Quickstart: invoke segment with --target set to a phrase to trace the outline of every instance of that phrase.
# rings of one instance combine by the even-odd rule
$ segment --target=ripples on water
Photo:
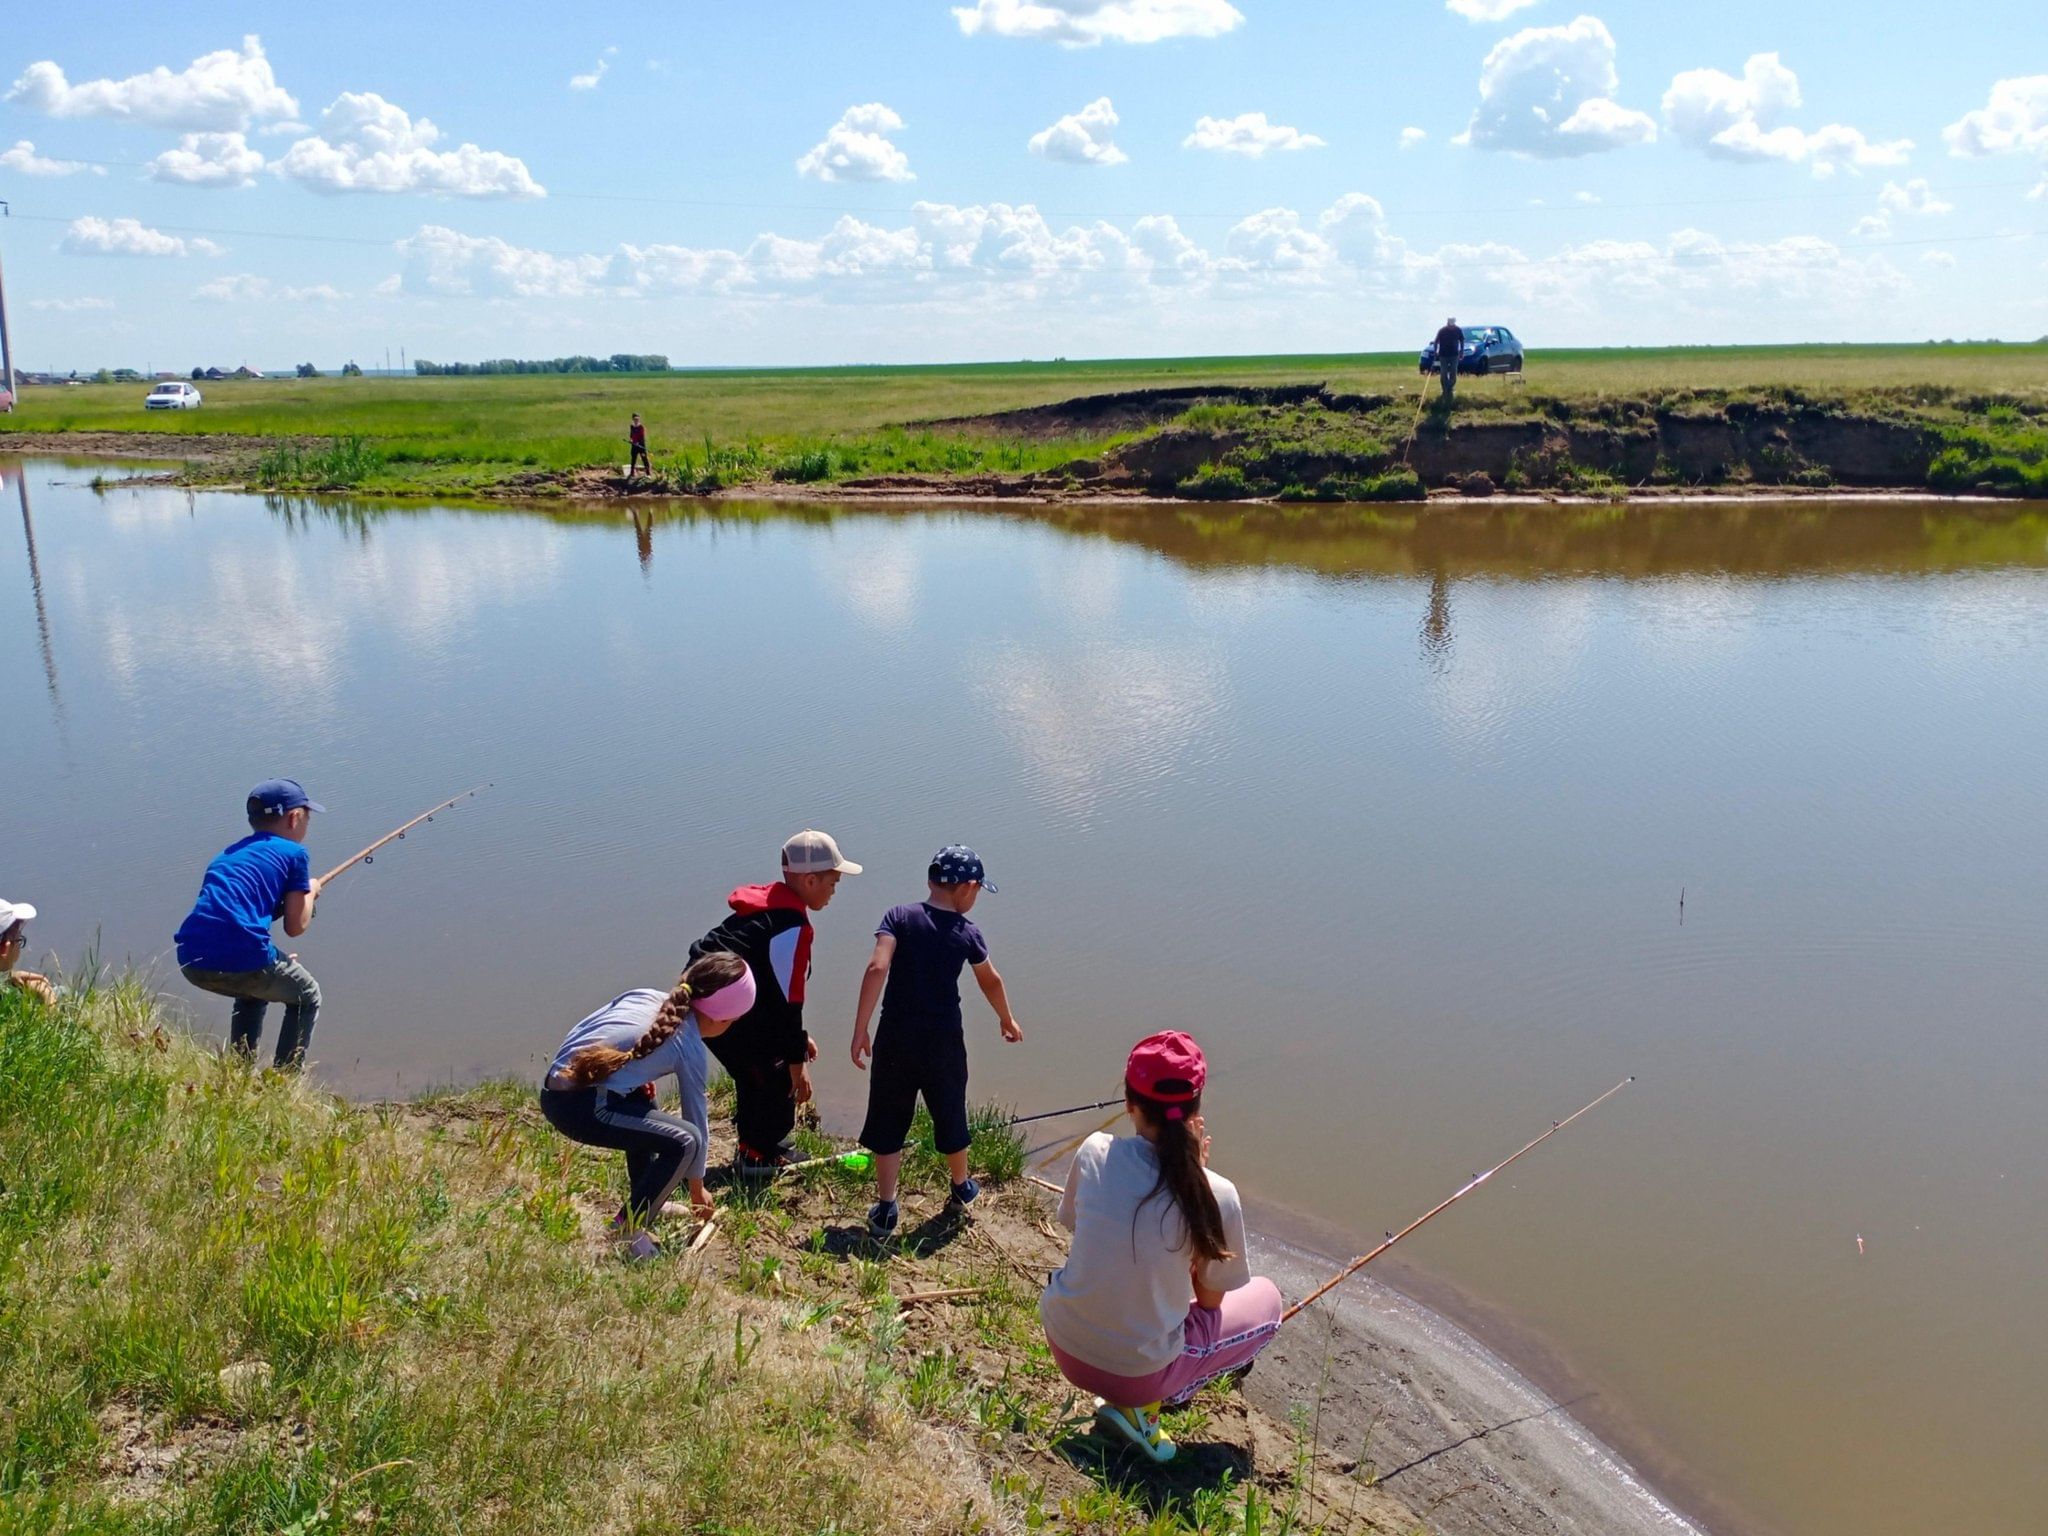
[[[850,1120],[860,1087],[841,1059],[857,974],[876,915],[916,892],[931,847],[973,841],[1005,888],[982,912],[1031,1037],[1010,1051],[969,1005],[977,1088],[1030,1108],[1101,1096],[1133,1036],[1175,1023],[1212,1045],[1219,1161],[1256,1194],[1371,1233],[1398,1222],[1626,1071],[1639,1087],[1418,1243],[1415,1261],[1516,1316],[1588,1375],[1593,1419],[1663,1440],[1730,1504],[1800,1536],[1911,1528],[2030,1529],[2048,1493],[2035,1439],[2048,1410],[2048,1162],[2037,1127],[2048,1076],[2041,869],[2048,863],[2048,510],[1845,505],[1412,511],[1188,509],[898,515],[739,507],[675,514],[398,511],[82,486],[85,471],[4,469],[23,532],[0,555],[8,894],[37,902],[36,944],[157,960],[247,782],[298,771],[333,811],[316,825],[316,863],[479,779],[498,786],[337,885],[304,949],[330,995],[316,1049],[328,1080],[361,1092],[534,1068],[567,1021],[625,984],[665,981],[733,884],[764,878],[787,831],[825,824],[870,868],[822,917],[814,994],[826,1109]],[[1913,1475],[1872,1477],[1873,1449]]]

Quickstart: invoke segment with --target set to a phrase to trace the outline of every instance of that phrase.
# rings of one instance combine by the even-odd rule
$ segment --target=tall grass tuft
[[[255,477],[260,484],[271,487],[313,489],[359,485],[387,462],[384,452],[370,446],[368,440],[358,433],[332,439],[323,446],[307,445],[289,439],[269,446],[258,455]]]

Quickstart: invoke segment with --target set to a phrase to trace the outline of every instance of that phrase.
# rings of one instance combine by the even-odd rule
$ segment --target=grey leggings
[[[247,972],[228,972],[185,966],[181,972],[194,987],[235,1000],[231,1017],[230,1046],[237,1051],[252,1058],[259,1044],[264,1017],[270,1002],[285,1004],[274,1060],[278,1069],[295,1070],[302,1065],[314,1031],[321,999],[318,983],[299,962],[280,956],[265,968]]]
[[[646,1226],[660,1210],[686,1167],[697,1165],[699,1152],[696,1128],[676,1115],[654,1108],[654,1101],[640,1094],[620,1095],[603,1088],[555,1089],[542,1088],[539,1102],[544,1116],[559,1132],[583,1144],[625,1151],[630,1189],[621,1214],[638,1226]]]

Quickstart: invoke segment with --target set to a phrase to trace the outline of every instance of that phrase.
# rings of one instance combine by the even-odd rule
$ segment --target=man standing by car
[[[1452,316],[1439,331],[1435,339],[1437,369],[1441,380],[1441,399],[1445,406],[1452,404],[1464,343],[1464,333]]]

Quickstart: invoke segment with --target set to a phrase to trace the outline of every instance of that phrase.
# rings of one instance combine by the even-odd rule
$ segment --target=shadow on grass
[[[1179,1440],[1177,1456],[1167,1464],[1155,1464],[1135,1448],[1097,1427],[1060,1441],[1053,1450],[1070,1464],[1156,1515],[1170,1513],[1186,1519],[1192,1515],[1195,1497],[1252,1480],[1254,1469],[1250,1454],[1242,1447],[1225,1443]]]
[[[949,1205],[916,1226],[885,1241],[878,1241],[870,1236],[864,1225],[825,1226],[810,1240],[815,1248],[840,1260],[871,1259],[893,1253],[915,1259],[925,1258],[942,1250],[958,1240],[968,1228],[971,1217],[957,1206]]]

